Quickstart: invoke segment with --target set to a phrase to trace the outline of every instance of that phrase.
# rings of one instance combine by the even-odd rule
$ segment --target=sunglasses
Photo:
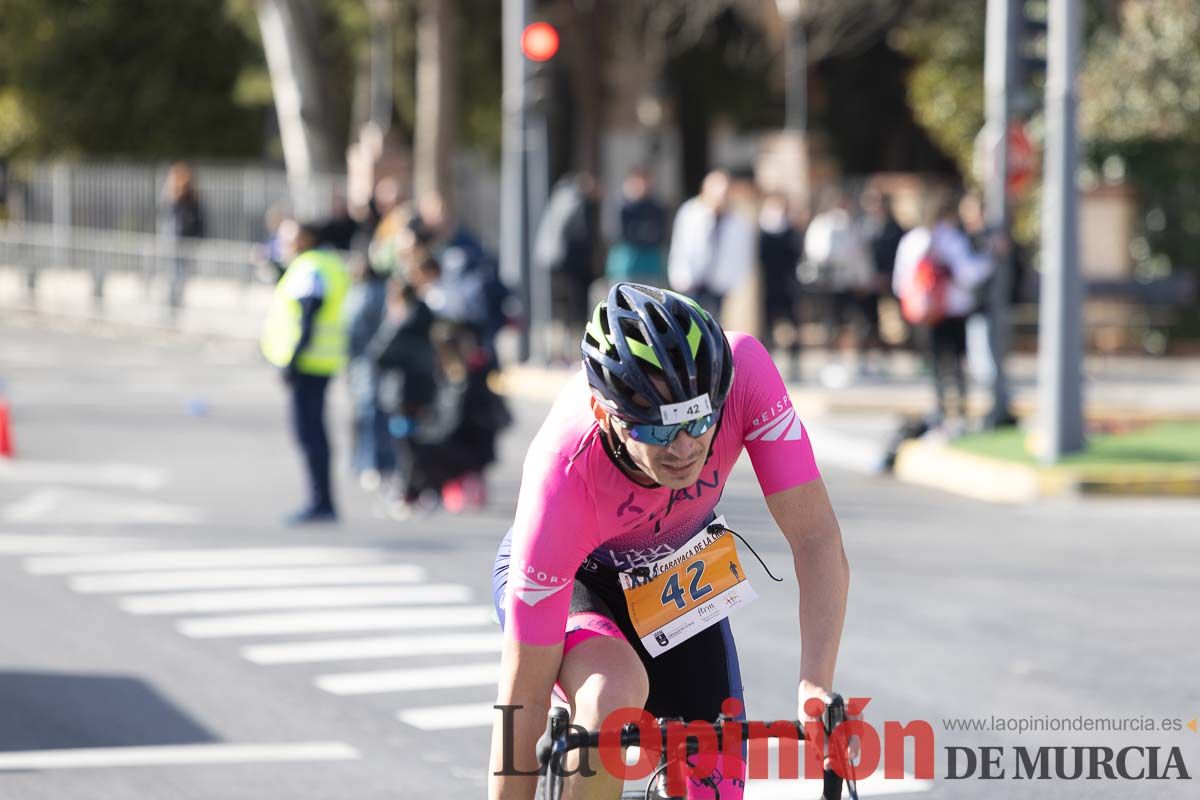
[[[698,438],[716,425],[720,417],[720,409],[707,415],[687,422],[667,425],[641,424],[630,423],[617,417],[612,417],[622,428],[626,430],[632,439],[641,443],[656,446],[667,446],[674,440],[681,431],[685,431],[694,438]]]

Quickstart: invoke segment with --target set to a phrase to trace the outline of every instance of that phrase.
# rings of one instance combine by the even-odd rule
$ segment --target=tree
[[[251,155],[261,151],[261,119],[257,110],[238,106],[233,96],[240,73],[261,59],[252,42],[223,11],[223,0],[173,0],[168,14],[155,0],[6,0],[0,19],[0,156],[62,154],[170,157]]]
[[[289,181],[295,192],[305,192],[313,175],[340,172],[343,162],[344,138],[337,135],[346,126],[334,112],[332,92],[323,69],[322,46],[322,19],[318,8],[307,0],[256,0],[255,8],[271,78],[274,99]]]
[[[419,194],[437,190],[452,209],[452,158],[457,138],[458,57],[458,9],[455,0],[421,0],[418,19],[417,44],[414,190]]]

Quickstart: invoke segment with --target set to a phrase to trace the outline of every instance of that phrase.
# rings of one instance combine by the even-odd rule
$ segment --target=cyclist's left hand
[[[806,701],[814,697],[820,699],[823,705],[827,705],[830,701],[830,693],[823,687],[810,681],[801,679],[798,690],[799,718],[802,723],[821,720],[819,718],[808,715],[805,710]],[[860,748],[860,740],[858,736],[851,736],[847,745],[848,763],[853,763],[858,759]],[[830,769],[831,763],[827,755],[823,763],[825,769]],[[847,713],[847,720],[854,719],[860,719],[862,715],[852,715]]]

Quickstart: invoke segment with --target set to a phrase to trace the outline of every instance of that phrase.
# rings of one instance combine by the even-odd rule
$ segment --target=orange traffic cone
[[[15,455],[10,426],[10,419],[9,406],[6,398],[0,394],[0,457],[6,458],[10,458]]]

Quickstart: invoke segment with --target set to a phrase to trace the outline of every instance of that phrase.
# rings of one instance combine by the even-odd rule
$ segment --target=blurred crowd
[[[553,321],[563,330],[552,355],[569,364],[574,360],[572,333],[579,329],[599,288],[629,280],[667,287],[690,295],[718,318],[727,310],[727,298],[743,292],[756,277],[756,312],[737,321],[759,326],[755,332],[774,349],[790,380],[801,380],[801,351],[804,343],[824,349],[831,357],[815,378],[835,389],[861,377],[881,377],[886,371],[887,353],[894,348],[915,348],[926,352],[937,399],[927,424],[961,427],[964,416],[968,319],[975,317],[984,336],[976,338],[976,358],[988,361],[989,283],[996,258],[1009,256],[1008,243],[987,229],[979,196],[942,187],[924,193],[912,206],[908,227],[899,222],[892,194],[869,180],[856,192],[835,183],[812,198],[815,213],[806,217],[793,196],[758,190],[751,180],[719,169],[706,175],[696,196],[683,201],[672,217],[656,194],[648,171],[637,167],[624,178],[619,206],[618,227],[606,254],[602,253],[596,182],[589,174],[567,175],[555,185],[535,237],[534,266],[550,273]],[[935,306],[921,313],[913,312],[914,303]]]
[[[698,192],[672,214],[657,195],[648,170],[631,170],[622,183],[615,236],[607,249],[599,228],[600,197],[596,179],[585,173],[568,174],[553,186],[531,243],[532,270],[548,290],[549,328],[543,332],[547,360],[569,366],[578,363],[578,335],[597,296],[618,280],[664,286],[689,295],[720,319],[728,310],[728,300],[753,284],[758,307],[750,319],[793,381],[802,380],[801,353],[806,346],[825,350],[825,365],[812,377],[833,388],[886,374],[891,349],[913,347],[925,351],[936,402],[920,425],[957,435],[966,424],[968,319],[978,317],[985,335],[978,357],[988,359],[989,282],[998,259],[1010,255],[1007,240],[986,228],[979,197],[940,189],[922,198],[910,227],[899,222],[892,194],[869,182],[857,193],[835,184],[818,195],[811,218],[802,218],[792,197],[757,190],[750,181],[717,169],[705,177]],[[455,512],[486,502],[485,470],[496,458],[496,437],[512,420],[495,388],[496,335],[512,318],[510,295],[499,279],[497,261],[474,233],[456,221],[437,192],[404,201],[399,183],[387,177],[378,183],[367,207],[352,215],[343,201],[320,222],[300,222],[273,211],[266,220],[271,237],[256,250],[258,262],[278,284],[291,332],[285,336],[279,321],[274,336],[288,342],[274,361],[290,377],[296,433],[308,465],[313,493],[297,519],[335,518],[328,478],[329,449],[323,421],[325,384],[344,368],[353,406],[351,467],[363,488],[378,495],[381,507],[396,519],[439,506]],[[321,339],[320,314],[330,315],[332,278],[314,258],[300,275],[298,256],[310,250],[346,258],[351,285],[336,299],[346,361],[307,377],[297,354]]]
[[[349,464],[362,487],[377,497],[379,509],[400,520],[417,509],[443,508],[456,513],[486,503],[485,469],[495,460],[497,436],[512,420],[502,397],[495,391],[496,335],[507,322],[507,291],[499,280],[496,258],[484,249],[476,235],[452,218],[442,197],[433,192],[403,203],[400,185],[388,177],[378,183],[367,207],[356,216],[340,201],[329,218],[316,222],[298,221],[275,210],[268,215],[269,240],[256,249],[256,259],[287,295],[282,305],[300,300],[300,340],[311,348],[321,330],[306,334],[304,298],[315,292],[309,280],[297,282],[292,276],[305,253],[337,254],[350,278],[346,293],[337,299],[345,360],[336,372],[345,371],[353,410]],[[329,446],[324,431],[324,383],[314,388],[306,401],[303,375],[288,381],[292,389],[296,435],[306,458],[312,489],[309,503],[293,516],[297,522],[336,518],[328,476]],[[316,289],[323,307],[333,302],[327,284]],[[302,409],[309,401],[318,410],[306,414]]]

